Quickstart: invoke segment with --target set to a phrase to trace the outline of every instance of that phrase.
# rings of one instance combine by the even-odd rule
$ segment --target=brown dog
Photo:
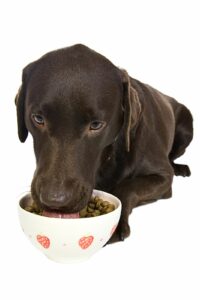
[[[188,166],[175,164],[174,160],[183,154],[193,137],[192,117],[190,111],[176,100],[161,93],[155,89],[132,78],[124,71],[119,69],[103,56],[82,45],[76,45],[46,54],[38,60],[28,65],[23,72],[22,85],[16,98],[19,137],[22,143],[26,140],[29,131],[33,137],[37,166],[32,183],[31,190],[34,199],[43,209],[68,213],[74,213],[80,211],[87,203],[94,188],[107,191],[119,197],[122,202],[122,213],[118,227],[110,242],[124,240],[130,233],[128,222],[128,217],[132,209],[140,205],[152,202],[158,199],[171,197],[171,188],[173,175],[190,176],[190,170]]]

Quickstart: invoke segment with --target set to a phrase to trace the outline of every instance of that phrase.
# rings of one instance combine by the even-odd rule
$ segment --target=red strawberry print
[[[38,242],[46,249],[48,249],[50,246],[50,242],[49,238],[45,236],[37,235],[37,237],[36,237]]]
[[[81,238],[80,238],[79,242],[79,246],[83,249],[87,249],[92,243],[94,239],[94,238],[93,236],[89,236],[85,237],[85,236]]]
[[[110,232],[110,236],[112,236],[115,231],[117,227],[117,224],[115,224],[112,228]]]

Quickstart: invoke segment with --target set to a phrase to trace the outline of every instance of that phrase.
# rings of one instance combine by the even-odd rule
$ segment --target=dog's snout
[[[54,184],[45,184],[41,185],[39,191],[38,190],[39,201],[43,208],[47,210],[58,210],[71,213],[76,212],[83,208],[86,203],[91,195],[92,191],[91,189],[86,187],[85,185],[81,184],[73,179],[74,180],[69,180],[63,184],[62,185],[57,182]]]
[[[49,190],[48,192],[43,191],[40,195],[40,199],[41,203],[47,206],[54,208],[59,208],[63,206],[63,205],[66,201],[67,196],[65,192],[60,191],[58,192]]]

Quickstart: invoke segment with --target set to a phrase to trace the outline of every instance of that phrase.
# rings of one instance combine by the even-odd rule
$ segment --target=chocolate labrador
[[[174,175],[189,176],[190,172],[189,166],[174,163],[175,159],[182,155],[192,139],[193,135],[192,115],[188,109],[171,97],[167,96],[150,86],[130,77],[126,71],[118,68],[103,56],[83,45],[79,44],[48,53],[29,65],[23,70],[22,83],[15,100],[17,108],[18,132],[20,141],[25,142],[29,131],[33,137],[37,165],[31,187],[32,197],[40,207],[46,210],[62,213],[76,213],[85,207],[90,198],[94,188],[109,192],[120,198],[122,203],[122,213],[118,227],[110,242],[123,241],[130,233],[128,218],[133,208],[161,199],[169,198],[172,194],[171,186]]]

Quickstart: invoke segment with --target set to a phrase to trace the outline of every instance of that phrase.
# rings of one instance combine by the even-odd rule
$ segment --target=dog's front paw
[[[191,172],[189,166],[181,164],[177,164],[173,163],[174,172],[176,176],[180,176],[187,177],[191,175]]]
[[[120,220],[118,225],[114,233],[110,239],[107,243],[107,244],[116,243],[114,242],[124,241],[130,234],[130,227],[127,221],[121,220]]]

